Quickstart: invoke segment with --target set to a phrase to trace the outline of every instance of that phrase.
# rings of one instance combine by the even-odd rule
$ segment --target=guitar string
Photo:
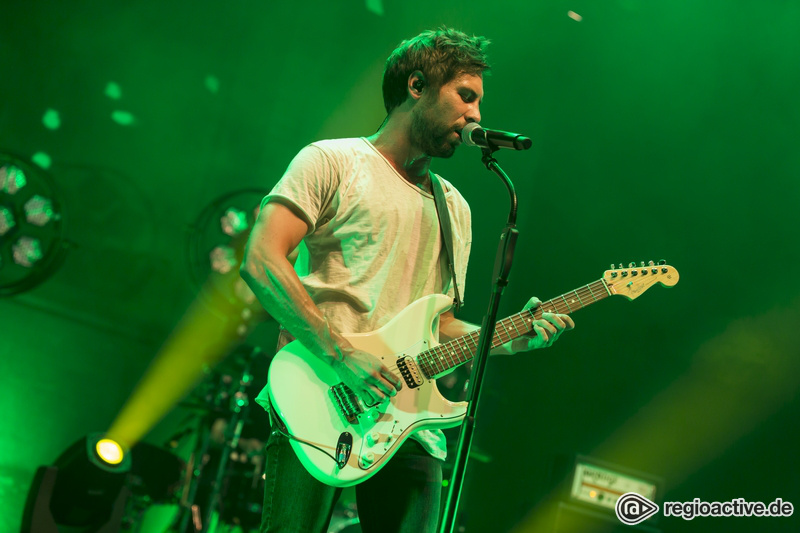
[[[569,314],[604,298],[609,295],[602,279],[591,283],[540,304],[532,314],[534,320],[540,320],[542,312],[554,312],[562,314]],[[460,340],[468,338],[477,347],[475,336],[479,336],[480,330],[477,330],[433,347],[417,354],[417,358],[423,357],[422,364],[429,367],[442,366],[441,370],[430,368],[435,371],[433,375],[449,370],[467,362],[474,357],[474,353],[467,344],[465,351],[458,345]],[[492,343],[492,348],[520,337],[530,332],[532,328],[527,329],[526,333],[512,336],[508,333],[507,322],[518,331],[515,321],[522,320],[522,326],[526,327],[522,315],[530,311],[527,310],[497,322],[495,334]],[[453,344],[457,346],[459,353],[449,349],[449,357],[439,353],[439,358],[435,357],[435,352],[446,350]],[[502,339],[503,332],[497,330],[498,326],[504,327],[507,340]],[[575,309],[571,307],[565,298],[570,297]],[[397,366],[386,367],[391,371],[398,370]],[[571,298],[573,294],[578,298],[578,302]],[[460,356],[467,352],[464,358]],[[469,341],[464,340],[464,345]]]
[[[492,348],[513,340],[529,333],[533,328],[527,328],[526,321],[522,316],[527,312],[533,320],[540,320],[543,312],[554,312],[564,314],[568,314],[581,309],[598,301],[612,295],[607,282],[603,278],[547,301],[543,302],[532,311],[526,310],[497,322],[495,326],[495,331],[491,344]],[[476,350],[478,346],[476,338],[481,334],[479,329],[416,354],[417,361],[427,375],[426,370],[432,371],[431,376],[435,376],[449,370],[466,363],[474,357],[475,351],[468,345],[471,341]],[[509,333],[507,322],[513,327],[517,335],[513,336]],[[527,330],[520,334],[516,321],[521,320],[521,326]],[[399,370],[397,365],[386,367],[391,371]],[[502,336],[504,332],[508,340],[503,341]],[[435,357],[437,349],[440,353],[438,359]],[[454,345],[457,350],[448,350]],[[497,327],[501,327],[506,331],[502,332]],[[465,347],[459,346],[462,341]],[[577,297],[577,303],[572,296]],[[442,366],[441,371],[436,367]]]

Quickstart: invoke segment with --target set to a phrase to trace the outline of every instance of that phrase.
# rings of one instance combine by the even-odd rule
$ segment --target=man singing
[[[300,150],[284,175],[263,202],[258,220],[247,244],[241,273],[264,307],[282,326],[280,346],[294,337],[335,372],[367,405],[385,401],[402,388],[401,378],[374,356],[353,347],[342,334],[376,331],[416,299],[432,294],[463,295],[471,238],[470,208],[452,184],[430,171],[432,157],[450,158],[460,143],[460,132],[468,122],[480,122],[479,108],[483,94],[483,73],[489,69],[485,50],[489,40],[443,27],[402,42],[387,60],[383,77],[383,98],[388,115],[378,132],[369,137],[318,141]],[[434,533],[438,523],[445,442],[441,430],[415,432],[382,470],[355,488],[362,531],[366,533]],[[266,447],[266,483],[262,532],[325,532],[340,490],[317,481],[303,468],[285,436],[274,430]],[[492,353],[512,353],[550,346],[562,332],[575,326],[568,315],[544,313],[529,335],[494,349]],[[451,274],[432,192],[432,178],[441,182],[451,223],[455,280]],[[477,326],[458,320],[450,309],[440,316],[439,339],[441,343],[474,331]],[[527,306],[539,303],[534,297]]]

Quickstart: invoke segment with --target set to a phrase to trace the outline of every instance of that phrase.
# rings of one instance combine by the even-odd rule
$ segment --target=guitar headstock
[[[617,269],[612,263],[610,270],[605,271],[603,278],[612,294],[624,296],[631,300],[636,298],[657,283],[667,287],[673,287],[679,280],[679,273],[674,267],[667,265],[663,260],[656,263],[650,261],[647,265],[643,262],[638,266],[631,262],[626,269],[621,263]]]

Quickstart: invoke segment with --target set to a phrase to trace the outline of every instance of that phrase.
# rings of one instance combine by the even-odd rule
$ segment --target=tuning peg
[[[643,261],[641,261],[640,264],[641,267],[644,267],[645,266],[645,262]]]
[[[663,259],[658,262],[659,265],[666,265],[666,260],[663,260]]]
[[[615,265],[613,263],[610,265],[610,269],[612,270],[616,269]]]
[[[622,263],[619,263],[618,269],[623,269],[624,267]]]
[[[648,265],[652,267],[653,266],[655,265],[654,261],[650,260],[648,263]]]
[[[630,262],[628,266],[630,268],[635,268],[635,262]]]

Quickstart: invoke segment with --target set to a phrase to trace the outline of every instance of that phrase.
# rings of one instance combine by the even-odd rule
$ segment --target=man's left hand
[[[565,314],[544,312],[540,319],[532,321],[532,332],[512,341],[511,352],[522,352],[551,346],[560,336],[564,331],[573,329],[575,326],[574,322],[570,316]],[[534,297],[525,305],[524,310],[535,308],[542,304],[538,298]]]

